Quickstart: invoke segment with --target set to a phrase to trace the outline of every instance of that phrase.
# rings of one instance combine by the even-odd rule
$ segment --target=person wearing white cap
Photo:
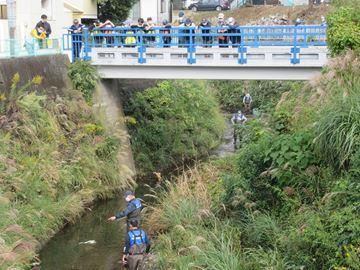
[[[229,34],[232,34],[229,38],[232,44],[232,47],[237,47],[240,45],[241,39],[240,31],[239,26],[236,21],[233,17],[230,17],[227,22],[228,28],[229,28],[228,31]]]
[[[223,13],[219,13],[218,18],[218,27],[222,27],[218,31],[219,34],[226,34],[224,35],[219,35],[218,38],[219,47],[228,47],[228,36],[226,36],[227,30],[226,26],[225,17]]]

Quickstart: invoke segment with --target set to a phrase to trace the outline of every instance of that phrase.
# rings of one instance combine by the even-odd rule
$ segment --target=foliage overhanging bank
[[[182,166],[190,161],[198,159],[209,154],[211,150],[219,144],[224,130],[224,121],[220,112],[218,103],[210,90],[207,90],[204,82],[168,81],[162,81],[155,87],[148,89],[143,92],[139,92],[133,97],[130,105],[127,111],[129,112],[128,125],[131,136],[131,140],[134,157],[141,172],[163,171]]]
[[[107,134],[102,125],[96,122],[93,116],[91,108],[87,105],[79,92],[72,90],[64,91],[63,95],[47,95],[29,91],[28,86],[36,84],[41,86],[41,77],[36,77],[25,86],[18,85],[19,75],[15,74],[10,95],[2,95],[0,99],[0,199],[0,269],[27,269],[29,262],[34,256],[39,243],[47,240],[67,222],[71,222],[81,214],[86,205],[98,198],[111,198],[116,190],[127,188],[131,183],[130,177],[120,171],[117,160],[117,154],[120,146],[119,139]]]

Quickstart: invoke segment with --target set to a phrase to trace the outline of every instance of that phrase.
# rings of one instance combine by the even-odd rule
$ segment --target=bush
[[[136,120],[134,125],[129,124],[133,150],[135,158],[142,172],[166,170],[175,166],[180,166],[187,162],[204,156],[210,153],[210,150],[218,145],[222,137],[224,129],[224,121],[219,111],[219,107],[215,99],[211,93],[207,91],[202,83],[198,82],[172,81],[164,81],[156,86],[138,94],[132,99],[130,110],[133,116]]]
[[[333,55],[337,55],[343,52],[347,49],[356,50],[360,50],[360,16],[359,12],[360,6],[359,1],[353,1],[352,5],[347,5],[339,8],[335,11],[329,14],[327,18],[328,26],[327,34],[328,38],[327,40],[330,50]]]
[[[360,99],[357,93],[355,93],[344,99],[341,98],[324,111],[322,116],[316,127],[317,137],[315,141],[315,146],[316,152],[320,158],[331,165],[336,169],[345,168],[349,168],[350,160],[354,153],[360,149]]]
[[[68,73],[69,76],[75,89],[81,91],[87,103],[91,104],[93,95],[93,93],[95,90],[99,79],[99,75],[96,68],[90,62],[86,61],[76,61],[70,65]]]

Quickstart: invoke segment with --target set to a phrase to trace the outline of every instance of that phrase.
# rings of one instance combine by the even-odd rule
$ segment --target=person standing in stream
[[[131,221],[136,220],[140,226],[140,214],[142,209],[142,205],[140,200],[136,198],[134,192],[129,190],[125,192],[124,196],[127,203],[127,207],[122,211],[116,213],[115,216],[111,216],[108,220],[110,221],[114,221],[119,219],[125,217],[127,218],[126,222],[127,226],[127,231],[129,231]]]

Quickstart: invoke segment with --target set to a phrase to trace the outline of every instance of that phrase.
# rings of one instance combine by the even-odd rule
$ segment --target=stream
[[[43,248],[40,253],[41,266],[41,270],[115,270],[124,269],[120,261],[124,242],[124,237],[126,228],[123,220],[116,222],[108,222],[106,219],[125,207],[125,200],[121,196],[111,200],[97,202],[95,206],[90,209],[74,224],[68,225],[51,239]],[[214,153],[215,156],[223,157],[229,155],[233,152],[232,129],[231,124],[227,122],[227,128],[225,133],[223,142]],[[150,193],[144,184],[148,182],[139,180],[139,186],[135,194],[140,198],[144,198],[143,195]],[[80,244],[80,242],[90,241],[88,240],[95,240],[97,244]]]

